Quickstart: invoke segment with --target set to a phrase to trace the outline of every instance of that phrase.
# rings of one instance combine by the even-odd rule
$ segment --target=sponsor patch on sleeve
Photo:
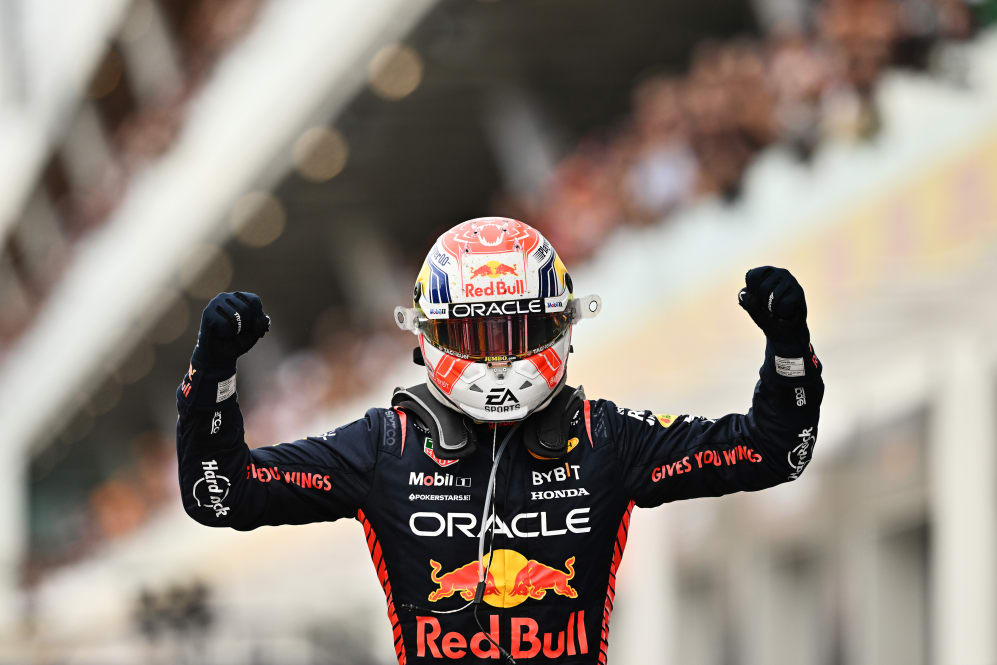
[[[800,441],[788,454],[788,462],[791,472],[788,477],[791,480],[798,478],[810,461],[811,456],[816,437],[813,431],[815,427],[810,427],[802,430],[797,436]]]
[[[779,375],[792,378],[805,376],[805,367],[803,358],[785,358],[778,356],[774,356],[776,373]]]
[[[679,416],[670,414],[655,414],[654,417],[657,421],[663,428],[668,428],[676,421],[674,420]]]
[[[220,403],[235,394],[236,390],[236,376],[234,373],[230,378],[218,383],[217,390],[216,403]]]

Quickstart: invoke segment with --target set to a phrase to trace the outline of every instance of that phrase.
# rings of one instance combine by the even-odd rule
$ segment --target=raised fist
[[[193,360],[204,367],[235,370],[235,360],[251,349],[260,338],[269,330],[270,320],[263,310],[261,299],[253,293],[237,292],[227,292],[216,295],[208,304],[202,313],[197,345],[193,354]]]
[[[809,344],[809,333],[806,322],[807,310],[803,288],[788,270],[769,266],[755,267],[747,272],[745,278],[745,287],[738,293],[738,301],[768,338],[777,342]]]

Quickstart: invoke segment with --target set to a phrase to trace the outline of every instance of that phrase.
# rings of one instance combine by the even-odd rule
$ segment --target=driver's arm
[[[363,506],[371,484],[383,419],[382,410],[372,409],[363,418],[334,431],[290,443],[251,450],[247,445],[235,388],[236,359],[249,350],[270,326],[258,296],[240,292],[218,294],[203,312],[198,341],[186,376],[177,391],[177,449],[182,500],[186,512],[201,524],[248,530],[262,525],[297,524],[351,517]]]
[[[738,300],[767,335],[766,353],[749,412],[713,419],[683,415],[667,416],[618,408],[607,402],[598,406],[599,416],[605,419],[609,436],[616,441],[623,485],[639,506],[653,506],[680,499],[758,490],[798,478],[810,460],[817,437],[819,412],[824,390],[822,366],[809,342],[803,289],[787,271],[768,267],[751,270]]]
[[[234,395],[221,403],[207,407],[190,404],[183,394],[184,386],[190,383],[188,374],[178,392],[177,450],[182,503],[187,514],[203,525],[249,530],[263,525],[298,524],[355,516],[366,500],[375,463],[382,419],[379,409],[372,409],[362,418],[348,425],[321,435],[279,445],[250,449],[245,442],[242,415]],[[200,380],[196,370],[192,385],[218,384],[208,373]]]

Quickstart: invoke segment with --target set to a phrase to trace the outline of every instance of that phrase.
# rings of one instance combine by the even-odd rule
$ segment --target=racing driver
[[[606,663],[615,582],[634,506],[651,507],[676,500],[758,490],[798,478],[812,457],[823,390],[821,365],[810,344],[803,289],[787,270],[771,267],[749,269],[737,300],[767,337],[764,358],[749,411],[715,419],[624,408],[604,399],[591,399],[565,381],[574,325],[599,313],[599,297],[575,295],[572,280],[551,244],[535,229],[517,220],[492,217],[466,221],[445,232],[432,247],[414,284],[412,306],[395,308],[395,323],[418,336],[414,359],[427,370],[425,383],[395,390],[388,408],[372,408],[359,420],[319,435],[272,447],[248,448],[236,395],[236,361],[267,332],[270,322],[257,295],[241,292],[219,294],[205,308],[189,368],[177,392],[179,477],[185,511],[202,525],[248,530],[265,525],[298,524],[352,517],[362,524],[376,573],[384,589],[398,663],[504,662],[585,664]]]

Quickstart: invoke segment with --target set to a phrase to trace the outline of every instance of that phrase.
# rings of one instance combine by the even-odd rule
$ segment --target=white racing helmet
[[[394,316],[399,327],[417,334],[428,375],[430,391],[444,404],[478,421],[504,422],[517,421],[546,406],[564,384],[573,323],[597,315],[602,304],[598,296],[574,297],[570,275],[549,242],[535,229],[520,221],[498,217],[484,217],[463,222],[440,235],[425,261],[415,284],[413,308],[396,307]]]

